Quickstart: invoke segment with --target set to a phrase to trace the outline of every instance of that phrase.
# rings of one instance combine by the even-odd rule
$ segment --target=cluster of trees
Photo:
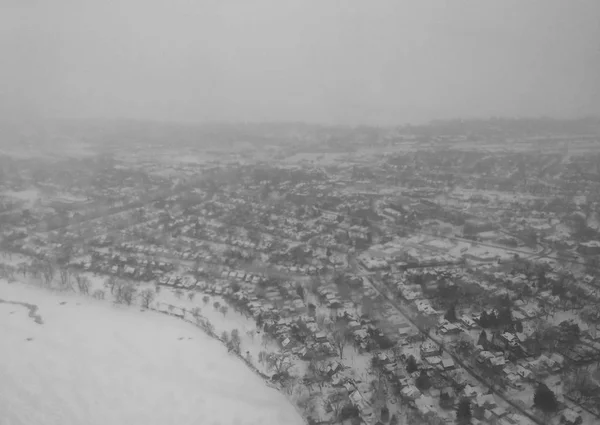
[[[237,354],[241,354],[241,340],[240,335],[238,329],[233,329],[229,335],[225,330],[221,335],[221,339],[226,345],[229,351]]]
[[[480,326],[484,328],[496,327],[509,325],[513,323],[513,319],[512,314],[510,307],[503,307],[498,310],[490,312],[483,311],[478,321]]]

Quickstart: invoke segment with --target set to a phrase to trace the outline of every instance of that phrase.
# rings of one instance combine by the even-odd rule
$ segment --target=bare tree
[[[270,340],[270,339],[269,335],[265,332],[263,332],[262,335],[262,341],[263,347],[266,347]]]
[[[255,330],[249,330],[245,333],[253,340],[254,339],[256,332]]]
[[[349,342],[351,343],[353,339],[353,335],[349,330],[348,325],[345,320],[338,320],[334,325],[332,334],[334,343],[339,352],[340,359],[343,359],[343,351],[347,343]]]
[[[183,295],[183,291],[182,290],[178,288],[179,289],[177,289],[173,292],[176,298],[181,299]]]
[[[342,408],[345,406],[347,398],[345,394],[341,392],[331,393],[327,401],[327,402],[331,408],[333,416],[337,421],[341,413]]]
[[[204,328],[206,332],[210,335],[214,335],[214,333],[215,329],[213,324],[207,319],[206,319],[204,323]]]
[[[65,266],[63,266],[59,268],[59,275],[61,287],[63,289],[69,289],[73,290],[72,284],[71,283],[70,272],[68,268]]]
[[[20,262],[18,266],[19,270],[23,275],[23,277],[26,277],[26,275],[28,268],[28,264],[25,262]]]
[[[193,301],[195,297],[195,293],[196,294],[194,291],[190,291],[189,293],[188,291],[188,297],[189,301]]]
[[[222,316],[226,316],[226,315],[228,311],[228,307],[226,305],[222,305],[219,309],[219,311],[224,315]]]
[[[197,321],[200,319],[201,315],[201,309],[198,307],[196,307],[192,309],[191,312],[192,315],[195,319]]]
[[[121,281],[118,281],[115,287],[115,302],[122,304],[131,305],[135,299],[136,295],[137,289],[133,284]]]
[[[117,283],[117,279],[115,276],[111,276],[105,281],[104,286],[110,289],[111,296],[112,295],[114,295],[115,287]]]
[[[95,291],[94,292],[92,295],[93,298],[100,300],[104,300],[105,298],[105,291],[99,289]]]
[[[210,301],[210,297],[206,295],[204,296],[203,296],[202,300],[205,305],[209,303]]]
[[[288,374],[289,369],[293,366],[291,359],[289,354],[285,353],[268,353],[266,359],[267,369],[275,371],[278,375],[282,375]]]
[[[312,358],[309,363],[305,377],[305,380],[311,384],[315,383],[318,385],[320,390],[322,390],[324,384],[329,381],[329,376],[327,372],[327,365],[322,359]]]
[[[85,276],[79,275],[81,274],[76,274],[75,277],[76,282],[78,287],[78,289],[81,294],[88,295],[89,293],[90,284],[90,280]]]
[[[233,329],[231,332],[230,338],[228,346],[229,350],[239,354],[241,350],[241,340],[238,329]]]
[[[221,338],[220,338],[222,341],[227,343],[229,340],[229,336],[227,332],[225,331],[223,331],[221,335]]]
[[[155,297],[155,292],[149,288],[148,288],[140,292],[140,294],[141,304],[143,308],[149,309],[150,305],[153,301]]]
[[[47,286],[50,286],[54,278],[55,273],[55,269],[53,264],[49,261],[45,261],[43,264],[42,271],[44,282]]]

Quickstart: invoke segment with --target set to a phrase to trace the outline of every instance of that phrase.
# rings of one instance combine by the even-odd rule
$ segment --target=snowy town
[[[401,128],[282,126],[183,130],[166,146],[159,128],[149,135],[133,127],[95,133],[69,157],[35,156],[36,134],[25,135],[14,151],[0,152],[0,277],[10,283],[21,282],[103,304],[187,322],[227,347],[227,352],[281,393],[298,409],[307,424],[397,424],[590,425],[600,423],[600,159],[597,121],[491,120],[431,123]],[[55,138],[71,141],[87,129],[73,126],[56,130]],[[198,147],[195,140],[216,138],[213,143]],[[119,133],[126,134],[129,144],[120,143]]]

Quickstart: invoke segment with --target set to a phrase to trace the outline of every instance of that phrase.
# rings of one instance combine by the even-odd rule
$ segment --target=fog
[[[109,1],[73,0],[0,0],[0,112],[4,118],[83,117],[150,119],[185,121],[300,121],[342,123],[393,124],[443,118],[489,116],[567,116],[600,114],[600,3],[596,0],[451,0],[445,1],[359,0],[209,0],[129,0]]]

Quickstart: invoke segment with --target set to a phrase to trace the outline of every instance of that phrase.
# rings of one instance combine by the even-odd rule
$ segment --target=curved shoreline
[[[297,405],[276,385],[272,384],[269,377],[263,373],[250,362],[240,354],[233,351],[229,351],[240,360],[252,371],[263,380],[267,387],[274,389],[284,396],[290,405],[294,407],[294,408],[305,424],[308,424],[307,418]],[[208,336],[218,341],[222,344],[225,342],[217,335],[206,330],[198,323],[172,313],[166,312],[153,308],[147,308],[150,311],[176,318],[193,325]],[[205,317],[200,315],[203,319],[207,319]]]
[[[38,309],[38,306],[33,304],[17,301],[11,301],[5,300],[0,298],[0,304],[5,303],[3,304],[19,305],[24,307],[29,310],[28,316],[33,319],[34,322],[40,325],[44,323],[42,317],[37,313]]]

